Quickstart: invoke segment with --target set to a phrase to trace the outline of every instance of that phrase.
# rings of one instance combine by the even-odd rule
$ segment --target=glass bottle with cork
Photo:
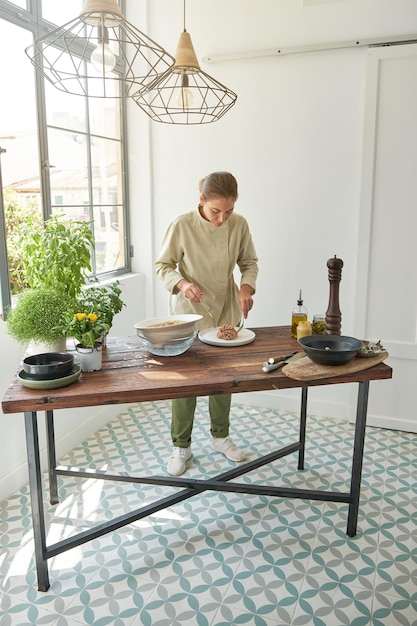
[[[291,332],[293,338],[297,338],[297,327],[300,322],[307,322],[307,308],[303,306],[302,292],[301,288],[299,294],[299,298],[297,301],[297,306],[293,309],[292,313],[292,317]]]

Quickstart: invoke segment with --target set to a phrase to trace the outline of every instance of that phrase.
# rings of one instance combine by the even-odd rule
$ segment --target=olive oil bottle
[[[297,338],[297,327],[298,323],[302,322],[307,321],[307,309],[303,305],[302,295],[302,291],[300,288],[299,298],[297,301],[297,305],[292,312],[292,316],[291,333],[293,338]]]

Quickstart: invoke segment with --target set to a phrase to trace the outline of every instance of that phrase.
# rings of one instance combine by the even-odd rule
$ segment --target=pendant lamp
[[[174,65],[167,69],[152,82],[137,91],[132,97],[139,107],[143,110],[155,121],[176,124],[201,124],[213,122],[221,118],[235,103],[237,95],[222,84],[204,72],[199,65],[190,36],[185,27],[185,0],[184,1],[184,29],[180,36],[176,52]]]
[[[127,21],[120,10],[117,0],[85,0],[83,9],[77,18],[39,38],[25,51],[34,65],[57,89],[72,94],[93,97],[106,97],[121,98],[130,96],[139,89],[154,81],[157,76],[173,65],[174,58],[158,44]],[[112,72],[116,65],[120,67],[121,73]]]

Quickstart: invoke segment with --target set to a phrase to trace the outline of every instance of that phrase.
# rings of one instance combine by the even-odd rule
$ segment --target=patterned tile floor
[[[345,535],[348,505],[208,491],[49,560],[51,587],[47,593],[37,592],[28,490],[27,486],[0,504],[0,625],[113,626],[228,626],[244,624],[256,626],[395,626],[417,626],[417,435],[368,427],[366,441],[358,534],[352,539]],[[142,473],[165,474],[169,443],[170,402],[135,404],[59,461],[64,464]],[[353,426],[346,422],[308,416],[306,471],[297,471],[295,453],[238,479],[346,491],[351,461]],[[154,500],[174,489],[62,477],[60,481],[60,504],[52,508],[47,502],[48,544],[95,523]],[[251,459],[295,440],[299,419],[292,414],[240,405],[232,405],[232,436],[245,447]],[[200,479],[232,468],[230,461],[210,450],[206,399],[198,400],[192,457],[186,474]]]

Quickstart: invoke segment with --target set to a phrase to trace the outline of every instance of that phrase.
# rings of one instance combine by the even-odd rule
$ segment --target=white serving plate
[[[226,347],[233,347],[246,345],[254,341],[256,336],[254,332],[250,329],[244,328],[239,332],[237,339],[231,340],[220,339],[216,336],[220,327],[215,328],[210,328],[199,332],[198,337],[202,342],[210,345]]]

